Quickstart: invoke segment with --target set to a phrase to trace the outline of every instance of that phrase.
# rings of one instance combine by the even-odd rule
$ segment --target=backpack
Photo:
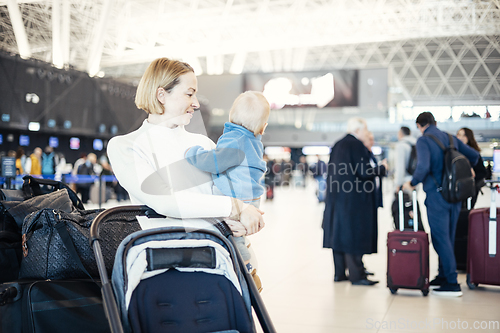
[[[425,134],[435,141],[442,150],[444,154],[443,161],[443,170],[441,187],[439,186],[435,177],[431,174],[432,177],[443,197],[448,202],[453,203],[460,202],[475,194],[475,182],[471,171],[471,167],[468,159],[455,148],[453,142],[453,138],[449,133],[448,135],[450,143],[449,147],[445,147],[434,135]]]
[[[409,143],[411,146],[411,151],[410,156],[407,167],[406,171],[411,175],[415,172],[417,164],[417,154],[416,145],[411,144]]]

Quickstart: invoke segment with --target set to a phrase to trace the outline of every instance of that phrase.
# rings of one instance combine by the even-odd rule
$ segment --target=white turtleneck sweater
[[[146,119],[138,130],[125,135],[113,137],[108,143],[107,151],[110,162],[116,177],[129,194],[133,204],[147,205],[160,214],[175,218],[190,219],[220,217],[228,217],[231,212],[231,197],[212,195],[212,179],[210,174],[199,170],[187,162],[184,158],[185,151],[189,148],[198,145],[208,150],[215,149],[215,145],[208,137],[198,134],[188,133],[182,125],[172,129],[162,126],[150,124]]]

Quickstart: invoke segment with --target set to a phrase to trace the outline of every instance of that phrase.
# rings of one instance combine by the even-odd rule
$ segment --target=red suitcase
[[[500,208],[496,208],[496,196],[498,191],[500,191],[499,185],[500,181],[488,181],[487,183],[491,189],[491,203],[490,208],[473,209],[469,216],[469,232],[468,245],[467,268],[467,284],[471,290],[479,284],[500,285],[500,249],[498,240],[500,237],[500,230],[497,226],[497,222],[500,218]]]
[[[396,230],[388,233],[387,245],[388,249],[387,272],[387,286],[394,295],[399,288],[408,289],[416,289],[421,290],[423,295],[427,296],[429,292],[429,241],[427,233],[423,231],[418,231],[418,218],[416,209],[413,218],[415,222],[413,225],[414,231],[404,231],[403,200],[403,193],[399,190],[400,216],[400,230]],[[417,207],[417,202],[416,191],[413,191],[413,207]]]

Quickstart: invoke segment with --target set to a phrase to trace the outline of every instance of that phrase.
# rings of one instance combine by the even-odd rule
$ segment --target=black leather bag
[[[0,284],[0,333],[29,333],[33,332],[40,333],[86,333],[90,332],[103,333],[111,332],[104,311],[99,281],[83,280],[66,280],[60,281],[54,280],[50,281],[46,280],[34,281],[28,279]]]
[[[19,272],[21,259],[21,231],[23,222],[26,216],[43,208],[49,208],[62,210],[69,213],[75,209],[73,205],[68,192],[65,188],[54,192],[33,197],[24,201],[0,201],[0,283],[10,281],[17,280]]]
[[[35,178],[29,175],[23,177],[24,182],[22,188],[22,190],[26,198],[29,198],[45,194],[54,192],[59,190],[66,189],[68,193],[70,199],[74,206],[78,209],[83,210],[85,209],[83,203],[76,193],[64,183],[62,182],[49,179]]]
[[[76,210],[71,213],[52,209],[42,209],[26,217],[22,231],[22,239],[23,255],[19,277],[21,279],[58,279],[95,278],[99,277],[96,261],[89,240],[91,223],[101,210]],[[116,250],[122,239],[131,233],[141,229],[135,217],[125,216],[118,216],[103,225],[100,232],[107,241],[101,245],[107,271],[111,274]]]

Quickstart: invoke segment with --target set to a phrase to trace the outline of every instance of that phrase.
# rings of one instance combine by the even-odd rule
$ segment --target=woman
[[[226,221],[236,236],[250,235],[259,231],[264,225],[261,211],[234,198],[212,195],[212,176],[192,166],[184,159],[184,152],[192,146],[199,145],[208,150],[215,148],[215,144],[206,136],[187,132],[183,127],[189,124],[195,110],[200,107],[196,96],[197,90],[197,80],[192,67],[186,63],[161,57],[152,62],[146,70],[138,86],[135,101],[137,107],[147,112],[148,116],[139,129],[128,134],[112,138],[108,144],[107,153],[116,177],[129,194],[132,203],[148,205],[158,213],[173,218],[182,218],[190,228],[207,227],[206,218],[230,218]],[[139,221],[143,228],[158,227],[161,221],[149,222],[142,217]]]
[[[477,164],[473,168],[475,174],[476,194],[472,199],[472,203],[471,208],[474,208],[477,198],[477,196],[481,188],[484,184],[484,181],[487,175],[487,172],[482,159],[480,155]],[[475,139],[473,131],[470,129],[465,127],[460,129],[457,133],[457,138],[474,149],[479,152],[481,151],[476,140]]]

